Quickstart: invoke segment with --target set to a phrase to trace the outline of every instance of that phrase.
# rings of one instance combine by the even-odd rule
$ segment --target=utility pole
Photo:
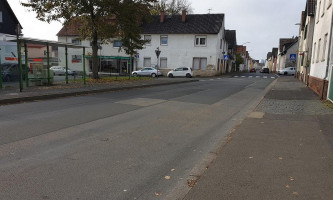
[[[19,84],[20,92],[22,92],[23,88],[22,73],[23,75],[22,70],[22,63],[21,58],[22,60],[21,51],[21,42],[19,38],[20,32],[20,24],[17,24],[16,34],[17,44],[18,59],[19,71]]]

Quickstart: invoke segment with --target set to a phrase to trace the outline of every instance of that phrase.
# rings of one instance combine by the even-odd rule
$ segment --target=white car
[[[156,70],[155,68],[151,67],[146,67],[140,70],[134,71],[132,73],[133,76],[147,76],[156,77],[157,75],[159,76],[163,75],[162,74],[160,70]]]
[[[280,75],[295,75],[296,71],[296,68],[294,67],[288,67],[286,68],[278,71],[279,76]]]
[[[62,66],[53,66],[49,68],[51,69],[49,70],[52,70],[54,75],[65,75],[66,71],[66,68]],[[74,72],[69,69],[67,71],[68,75],[70,75],[74,76]]]
[[[192,69],[187,67],[180,67],[178,68],[177,68],[168,72],[167,76],[171,78],[176,77],[184,77],[191,78],[193,75]]]

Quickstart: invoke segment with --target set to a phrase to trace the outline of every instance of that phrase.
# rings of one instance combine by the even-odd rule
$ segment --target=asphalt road
[[[201,175],[218,150],[227,140],[227,135],[261,99],[265,92],[265,88],[274,80],[274,76],[246,77],[210,78],[202,79],[198,82],[115,92],[86,96],[11,105],[0,107],[0,199],[149,199],[175,199],[188,193],[187,181],[193,176]]]

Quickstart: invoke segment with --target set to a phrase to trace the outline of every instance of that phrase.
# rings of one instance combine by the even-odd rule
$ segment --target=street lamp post
[[[157,58],[156,72],[156,76],[158,80],[158,68],[159,58],[161,51],[160,52],[159,47],[157,47],[157,49],[155,51]]]

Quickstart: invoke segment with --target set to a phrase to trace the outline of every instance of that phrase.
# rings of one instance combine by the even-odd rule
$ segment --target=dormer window
[[[195,36],[195,46],[206,46],[207,44],[206,43],[207,37],[205,36]]]

